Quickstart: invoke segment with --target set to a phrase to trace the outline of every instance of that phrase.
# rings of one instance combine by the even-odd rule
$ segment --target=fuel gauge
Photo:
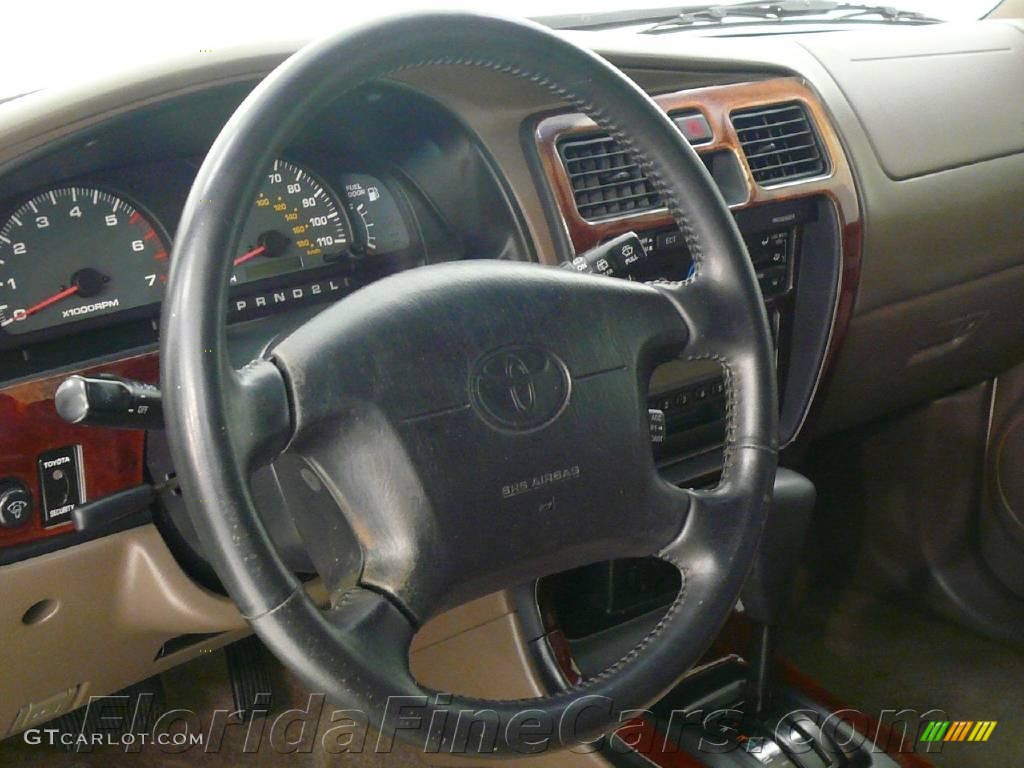
[[[391,253],[408,249],[410,245],[409,233],[401,211],[393,194],[378,177],[367,174],[344,174],[341,179],[346,204],[354,230],[353,251],[361,250],[368,255]]]

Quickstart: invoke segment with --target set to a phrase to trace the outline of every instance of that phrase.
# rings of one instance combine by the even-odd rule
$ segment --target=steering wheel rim
[[[313,689],[365,711],[374,726],[423,744],[435,710],[494,712],[493,739],[463,740],[462,749],[483,756],[517,754],[589,740],[612,727],[621,712],[643,707],[667,691],[704,652],[735,603],[756,547],[773,483],[777,446],[777,398],[770,331],[757,283],[732,216],[699,159],[664,113],[634,83],[604,60],[531,23],[465,13],[425,13],[379,22],[314,43],[292,56],[259,85],[233,115],[207,155],[186,202],[174,249],[161,330],[162,381],[169,443],[190,515],[230,596],[269,648]],[[227,361],[226,318],[230,261],[261,171],[320,102],[403,70],[441,65],[481,67],[531,81],[591,116],[637,158],[678,224],[695,259],[695,275],[683,282],[644,286],[531,265],[484,263],[439,265],[388,278],[338,302],[240,371]],[[419,623],[440,610],[547,566],[554,570],[626,554],[653,554],[676,564],[684,587],[656,629],[616,665],[571,689],[525,701],[488,701],[439,695],[415,682],[408,668],[407,648]],[[416,354],[446,375],[443,392],[461,401],[446,414],[523,461],[543,450],[539,435],[555,435],[552,457],[595,427],[584,418],[587,404],[600,414],[598,437],[620,443],[589,448],[579,463],[537,475],[552,501],[545,518],[530,492],[510,494],[499,502],[524,514],[519,524],[491,517],[483,524],[526,541],[514,558],[478,539],[483,557],[462,556],[447,541],[445,526],[461,534],[458,504],[483,498],[432,474],[449,428],[417,432],[446,408],[415,413],[424,400],[407,385]],[[719,361],[725,374],[728,418],[723,479],[709,491],[678,490],[657,478],[646,437],[644,391],[650,369],[668,354]],[[306,516],[303,533],[332,595],[332,608],[321,610],[280,560],[255,510],[246,477],[274,458],[291,466],[311,490],[365,516],[354,526],[335,525],[318,511]],[[523,368],[551,402],[551,412],[528,428],[495,422],[484,395],[491,363]],[[398,327],[413,318],[429,321],[422,334],[396,348],[376,344],[370,329]],[[588,546],[571,547],[575,512],[551,515],[556,499],[588,505]],[[622,491],[596,469],[612,455],[621,458]],[[361,562],[340,562],[331,549],[356,536]],[[431,738],[457,739],[458,718],[451,716]],[[390,707],[397,695],[419,707],[413,720]],[[454,333],[464,348],[448,348],[438,331]],[[525,727],[527,720],[548,723],[550,730]],[[299,503],[315,510],[321,496]],[[363,365],[338,366],[342,356]],[[615,514],[629,508],[628,525]]]

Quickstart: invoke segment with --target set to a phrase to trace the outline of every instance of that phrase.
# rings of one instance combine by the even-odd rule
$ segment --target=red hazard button
[[[689,112],[673,115],[672,119],[688,141],[692,144],[706,143],[712,139],[712,131],[707,119],[701,112]]]

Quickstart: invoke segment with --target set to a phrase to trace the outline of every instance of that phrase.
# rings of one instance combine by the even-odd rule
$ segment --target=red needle
[[[72,286],[57,293],[39,302],[22,312],[18,313],[14,316],[3,321],[1,324],[5,326],[19,319],[23,319],[38,312],[55,303],[79,292],[79,285],[72,285]]]
[[[24,316],[28,316],[33,314],[65,298],[75,294],[79,291],[79,285],[72,285],[72,286],[57,293],[41,301],[24,311]]]
[[[266,245],[261,245],[234,259],[233,264],[236,267],[260,255],[266,251]]]

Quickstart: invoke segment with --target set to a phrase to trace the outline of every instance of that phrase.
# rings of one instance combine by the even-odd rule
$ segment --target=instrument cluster
[[[140,200],[114,187],[84,183],[54,186],[11,201],[0,231],[0,349],[19,347],[85,329],[102,327],[158,314],[168,276],[172,243],[167,226]],[[377,175],[337,170],[328,177],[293,159],[277,159],[267,168],[241,232],[237,253],[224,254],[231,262],[231,319],[244,319],[274,311],[282,305],[324,300],[356,284],[417,263],[415,221],[398,188]]]
[[[432,263],[473,259],[536,260],[532,242],[504,176],[478,138],[444,104],[398,83],[372,83],[324,102],[262,172],[231,252],[224,252],[224,272],[229,275],[228,346],[245,361],[326,304],[390,274]],[[0,168],[0,386],[59,370],[68,370],[153,350],[159,341],[159,312],[169,276],[174,274],[176,229],[203,157],[257,81],[240,81],[183,93],[149,105],[107,116],[102,121],[62,136]]]

